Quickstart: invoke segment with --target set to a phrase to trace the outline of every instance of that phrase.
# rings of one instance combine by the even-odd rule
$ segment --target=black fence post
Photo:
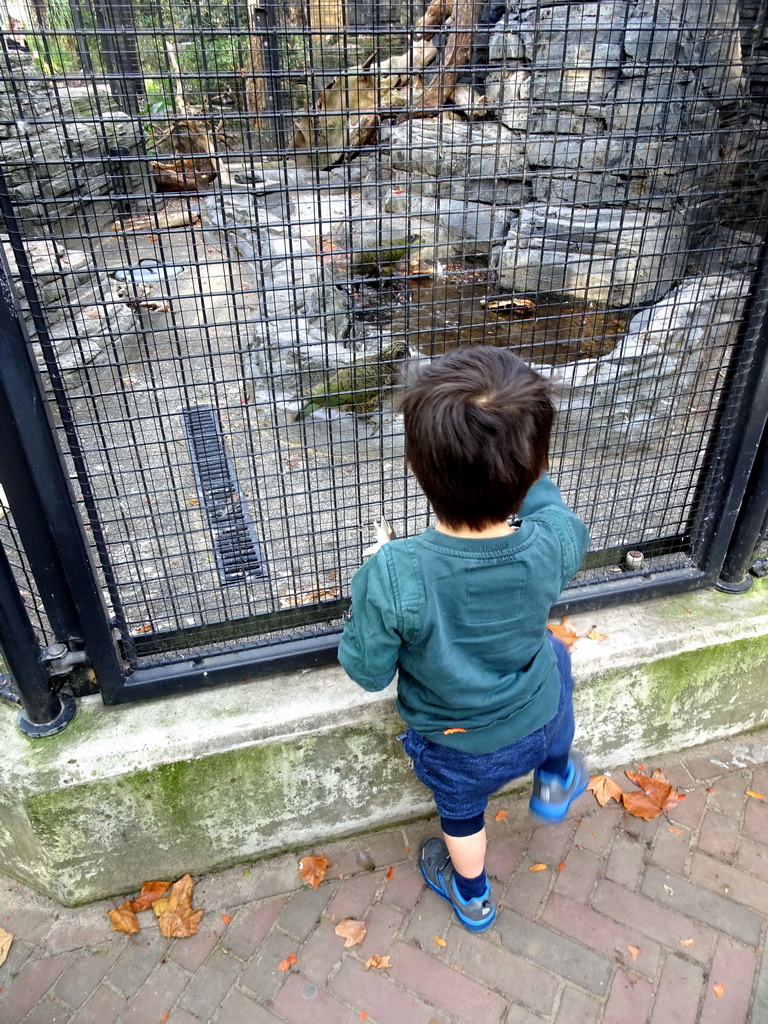
[[[109,622],[109,618],[77,507],[24,326],[17,312],[16,302],[5,257],[0,248],[0,409],[0,478],[22,544],[57,642],[76,652],[78,664],[87,659],[102,690],[113,691],[122,684],[123,670]],[[20,248],[16,253],[21,268],[25,262],[25,253]],[[61,665],[64,651],[50,656]],[[0,179],[0,200],[3,183]]]
[[[733,539],[726,556],[720,576],[715,585],[718,590],[730,593],[741,593],[751,588],[753,581],[750,570],[768,513],[768,434],[763,433],[756,460],[751,473],[742,505],[735,525]]]
[[[76,707],[74,699],[70,695],[57,693],[18,588],[13,572],[4,548],[0,544],[0,646],[15,689],[21,699],[22,709],[19,713],[18,724],[22,732],[31,737],[44,737],[60,732],[74,717]]]

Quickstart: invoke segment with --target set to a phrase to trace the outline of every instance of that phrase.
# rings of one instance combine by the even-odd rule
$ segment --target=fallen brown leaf
[[[547,622],[547,627],[557,639],[561,640],[569,649],[580,636],[573,625],[567,617],[563,617],[559,624],[551,622]]]
[[[566,867],[565,863],[561,861],[561,862],[558,863],[558,872],[560,872],[566,869]]]
[[[620,803],[622,798],[623,792],[620,785],[606,775],[597,775],[591,777],[587,786],[588,790],[593,792],[600,806],[604,806],[612,799]]]
[[[722,998],[724,993],[724,985],[718,983],[712,986],[714,992],[717,998]]]
[[[499,822],[503,820],[508,816],[508,811],[501,809],[496,813],[494,821]]]
[[[680,940],[680,944],[685,947],[686,947],[690,946],[694,944],[694,939],[692,938],[687,938],[689,939],[684,939]]]
[[[597,641],[603,641],[607,639],[607,635],[599,632],[594,625],[586,634],[587,638]]]
[[[654,803],[663,811],[669,811],[677,805],[680,799],[680,795],[676,789],[670,785],[660,770],[656,769],[652,774],[650,778],[640,772],[634,772],[627,770],[625,773],[629,779],[635,783],[649,798]]]
[[[131,907],[136,913],[150,908],[156,900],[162,897],[167,891],[171,884],[170,882],[162,881],[152,881],[143,883],[139,896],[131,901]]]
[[[364,940],[366,933],[366,926],[363,921],[351,918],[348,918],[341,921],[336,925],[334,930],[336,934],[345,939],[344,948],[348,948],[360,943]]]
[[[632,960],[635,961],[639,955],[640,951],[638,947],[630,945],[628,945],[627,948],[632,956]]]
[[[0,929],[0,966],[4,963],[7,957],[14,938],[13,934],[1,928]]]
[[[534,872],[542,871],[547,869],[547,865],[543,863],[537,863],[529,867],[529,871]]]
[[[301,878],[316,890],[324,879],[327,869],[330,863],[324,856],[309,855],[300,859],[298,869]]]
[[[114,930],[130,935],[140,931],[140,927],[135,913],[130,900],[125,900],[118,908],[108,911],[108,916],[112,922]]]
[[[170,894],[166,897],[160,898],[153,903],[152,908],[157,916],[159,929],[166,938],[184,938],[195,934],[198,930],[200,920],[204,913],[203,909],[193,910],[191,905],[193,885],[191,877],[188,873],[171,886]]]
[[[634,816],[650,820],[662,814],[662,808],[644,793],[640,792],[634,793],[624,793],[622,797],[622,802],[628,813]]]
[[[285,959],[280,961],[278,966],[278,970],[283,973],[288,971],[297,961],[296,954],[292,953]]]
[[[442,939],[441,937],[435,936],[434,940],[436,944],[440,946],[441,947],[446,947],[447,943],[446,944],[446,940]]]
[[[386,879],[390,881],[393,876],[393,866],[389,866],[388,870],[386,873]]]
[[[745,794],[756,799],[762,800],[766,799],[764,795],[758,792],[750,790],[747,790]]]
[[[389,955],[385,956],[375,954],[368,959],[363,968],[367,971],[372,968],[377,969],[383,969],[391,966]]]

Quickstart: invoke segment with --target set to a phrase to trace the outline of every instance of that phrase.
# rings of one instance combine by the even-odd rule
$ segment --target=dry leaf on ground
[[[8,955],[14,936],[2,928],[0,928],[0,966],[4,963]]]
[[[604,806],[612,799],[620,803],[623,795],[623,792],[620,785],[606,775],[596,775],[591,777],[587,786],[588,790],[593,792],[600,806]]]
[[[579,637],[578,632],[567,617],[563,617],[559,624],[551,622],[547,622],[547,627],[557,639],[561,640],[569,649]]]
[[[547,865],[543,863],[537,863],[529,867],[529,871],[534,872],[542,871],[547,869]]]
[[[435,936],[434,940],[437,945],[441,947],[446,947],[447,944],[445,940],[438,936]]]
[[[379,969],[387,968],[391,966],[389,955],[385,956],[375,954],[368,959],[364,967],[366,971],[372,968]]]
[[[330,862],[324,856],[309,855],[300,859],[298,868],[300,876],[303,880],[316,889],[324,879]]]
[[[278,966],[278,970],[283,973],[287,972],[297,961],[296,954],[292,953],[285,959],[280,961]]]
[[[722,998],[724,991],[724,985],[718,983],[712,986],[714,992],[717,998]]]
[[[140,932],[140,927],[135,913],[130,900],[125,900],[120,906],[115,909],[108,911],[108,915],[113,925],[113,929],[128,935]]]
[[[623,805],[626,811],[633,816],[642,818],[645,820],[650,820],[662,814],[662,808],[643,792],[635,792],[633,793],[624,793],[622,799]]]
[[[760,800],[764,800],[765,798],[764,794],[751,790],[747,790],[746,795]]]
[[[607,639],[607,635],[602,633],[597,630],[596,626],[594,626],[586,634],[587,638],[598,641],[603,641]]]
[[[166,881],[152,881],[143,883],[139,896],[131,901],[132,910],[137,913],[150,908],[156,900],[162,897],[170,887],[171,883]]]
[[[366,934],[366,926],[363,921],[351,918],[347,918],[339,922],[334,929],[335,933],[341,937],[345,938],[344,948],[348,948],[353,946],[362,942]]]
[[[193,910],[191,904],[193,886],[192,877],[188,874],[173,884],[169,896],[156,900],[153,904],[153,909],[157,917],[160,931],[167,938],[184,938],[195,934],[198,930],[200,920],[205,910]]]
[[[639,955],[640,951],[638,947],[632,945],[628,945],[627,948],[631,955],[633,961],[635,961]]]
[[[503,820],[508,816],[508,812],[504,809],[500,809],[496,814],[494,819],[497,823]]]
[[[681,795],[675,788],[670,785],[660,770],[656,769],[652,774],[650,778],[640,772],[632,772],[628,770],[625,773],[629,779],[635,783],[661,811],[668,811],[674,808],[680,801]]]

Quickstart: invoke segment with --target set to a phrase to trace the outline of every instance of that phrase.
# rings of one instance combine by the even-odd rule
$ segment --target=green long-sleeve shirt
[[[465,540],[429,528],[418,536],[386,544],[357,571],[352,581],[352,605],[339,647],[339,659],[346,672],[367,691],[383,690],[399,671],[397,705],[401,717],[418,732],[436,742],[477,753],[494,750],[537,730],[557,712],[559,680],[554,653],[547,639],[546,624],[551,607],[580,564],[589,542],[587,528],[565,505],[552,480],[545,475],[530,490],[520,510],[521,526],[507,537]]]

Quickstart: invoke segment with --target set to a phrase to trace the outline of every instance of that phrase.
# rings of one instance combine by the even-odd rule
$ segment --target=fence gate
[[[353,573],[382,513],[402,537],[425,528],[431,513],[404,466],[398,391],[403,366],[461,345],[505,345],[558,382],[559,417],[551,468],[567,499],[592,528],[592,550],[556,611],[688,589],[724,578],[739,584],[761,534],[766,508],[761,440],[766,417],[765,252],[768,170],[766,0],[523,2],[356,0],[195,0],[70,0],[69,5],[0,1],[0,231],[0,387],[2,391],[0,629],[5,660],[23,693],[29,730],[58,728],[69,713],[58,691],[100,692],[111,703],[332,659]]]

